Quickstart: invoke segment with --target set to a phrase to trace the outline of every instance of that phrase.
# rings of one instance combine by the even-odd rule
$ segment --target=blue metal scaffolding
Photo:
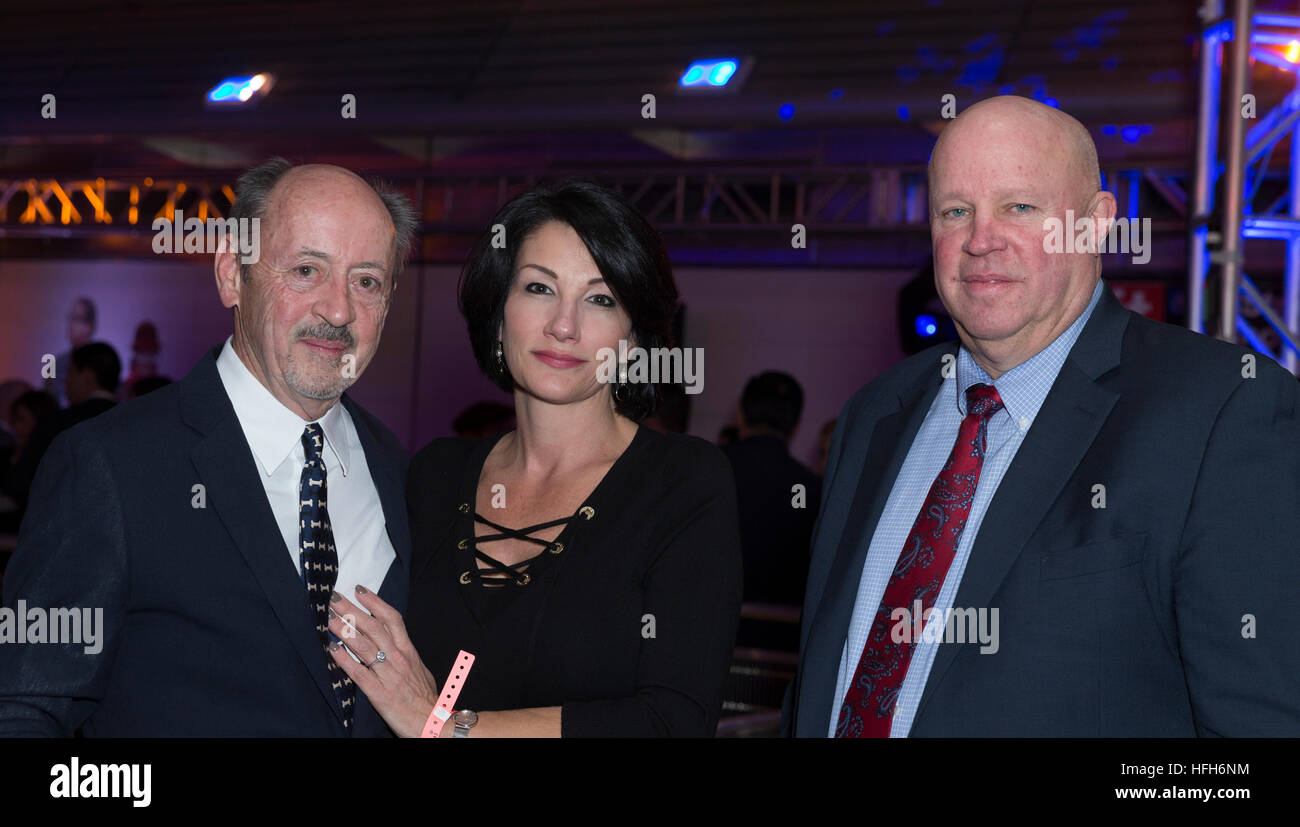
[[[1300,257],[1300,62],[1300,16],[1254,13],[1252,0],[1239,0],[1233,20],[1224,17],[1223,0],[1206,0],[1201,10],[1202,21],[1199,104],[1188,291],[1188,327],[1205,333],[1205,288],[1212,266],[1219,266],[1219,338],[1235,342],[1237,333],[1258,351],[1268,354],[1300,376]],[[1278,315],[1243,269],[1244,239],[1268,239],[1287,243],[1282,318]],[[1284,69],[1295,77],[1298,87],[1246,129],[1254,114],[1254,102],[1246,104],[1251,60]],[[1256,179],[1264,175],[1273,147],[1291,137],[1286,194],[1258,211],[1252,202],[1257,189],[1246,172],[1251,164],[1258,164]],[[1243,296],[1280,337],[1279,353],[1269,348],[1241,314]],[[1226,157],[1220,160],[1218,131],[1221,105],[1228,106]],[[1233,44],[1233,58],[1227,91],[1222,88],[1224,52],[1227,43]],[[1222,209],[1216,212],[1215,189],[1221,175],[1224,184]],[[1277,46],[1288,47],[1288,55],[1279,54]],[[1238,30],[1247,33],[1243,39],[1234,37]]]

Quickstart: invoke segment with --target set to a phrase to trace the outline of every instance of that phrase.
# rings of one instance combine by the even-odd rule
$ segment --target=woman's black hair
[[[460,277],[459,307],[467,322],[473,353],[482,371],[507,393],[515,388],[512,376],[496,364],[497,332],[503,320],[506,299],[513,282],[517,256],[526,238],[546,223],[556,221],[572,228],[583,242],[605,282],[631,320],[633,344],[652,353],[651,348],[672,346],[672,320],[679,300],[668,256],[659,235],[622,195],[590,181],[571,179],[557,183],[540,185],[513,198],[496,214],[491,225],[504,227],[504,247],[492,245],[502,235],[490,228],[476,241]],[[614,386],[616,412],[638,422],[654,411],[659,397],[652,383],[629,383]]]

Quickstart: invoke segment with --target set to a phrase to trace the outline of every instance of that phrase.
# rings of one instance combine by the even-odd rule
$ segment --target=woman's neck
[[[616,414],[604,394],[570,405],[554,405],[516,391],[516,430],[506,437],[510,442],[505,448],[504,463],[517,469],[526,476],[543,478],[565,474],[568,470],[586,467],[594,463],[616,459],[626,449],[639,427],[636,422]]]

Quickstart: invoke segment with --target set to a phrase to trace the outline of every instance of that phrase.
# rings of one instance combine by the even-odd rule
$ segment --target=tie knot
[[[322,454],[324,441],[323,432],[319,424],[313,423],[307,425],[301,438],[305,456],[307,462],[320,459]]]
[[[1004,407],[996,388],[990,385],[981,383],[970,386],[966,391],[967,409],[967,415],[973,414],[982,418],[988,418]]]

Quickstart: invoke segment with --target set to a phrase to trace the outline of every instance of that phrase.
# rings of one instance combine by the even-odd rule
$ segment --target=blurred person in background
[[[97,325],[97,312],[95,303],[90,298],[82,296],[74,299],[69,308],[66,320],[67,337],[70,345],[69,349],[56,356],[54,376],[46,379],[44,389],[53,396],[62,408],[70,404],[65,391],[65,383],[71,364],[70,360],[71,352],[77,348],[90,343],[94,338]]]

